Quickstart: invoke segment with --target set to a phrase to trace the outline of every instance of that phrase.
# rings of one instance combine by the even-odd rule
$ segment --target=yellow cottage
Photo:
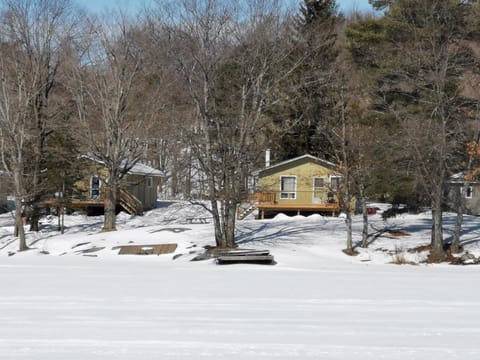
[[[341,175],[337,170],[337,165],[309,154],[266,167],[255,174],[257,178],[257,190],[253,197],[261,219],[281,212],[298,214],[305,213],[322,213],[336,216],[340,210],[337,193],[340,185]]]

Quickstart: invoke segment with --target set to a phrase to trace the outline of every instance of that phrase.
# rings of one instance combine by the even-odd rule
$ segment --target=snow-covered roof
[[[150,176],[154,176],[163,177],[165,176],[163,172],[148,165],[144,164],[140,162],[138,162],[126,173],[132,175]],[[93,154],[90,154],[86,155],[82,155],[81,157],[94,161],[100,164],[104,164],[104,162],[99,159],[94,155]]]
[[[450,176],[449,180],[448,182],[452,184],[463,184],[465,181],[466,171],[461,171]],[[467,181],[470,183],[477,184],[480,182],[476,179],[472,180]]]
[[[163,172],[160,170],[151,167],[145,164],[141,163],[136,163],[128,173],[128,174],[137,175],[159,176],[164,176]]]
[[[254,175],[257,175],[264,171],[274,169],[278,167],[280,167],[303,160],[307,159],[325,166],[332,168],[336,168],[338,166],[337,165],[333,163],[328,161],[314,156],[309,154],[306,154],[301,156],[286,160],[281,162],[262,169],[258,170],[254,172]]]

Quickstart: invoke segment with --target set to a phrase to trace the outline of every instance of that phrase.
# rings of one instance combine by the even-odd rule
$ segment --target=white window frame
[[[342,177],[342,176],[335,175],[331,175],[329,178],[329,182],[330,188],[332,191],[337,191],[339,190]],[[338,179],[338,182],[337,187],[333,187],[332,184],[332,180],[334,179]]]
[[[464,193],[466,199],[471,199],[473,196],[473,188],[472,186],[468,186],[464,189],[461,189],[465,192]]]
[[[325,196],[327,188],[327,177],[325,176],[314,176],[312,179],[312,198],[313,200],[318,199],[323,200],[323,198],[322,199],[315,196],[317,191],[321,192],[323,197],[324,195]],[[315,180],[317,179],[322,179],[323,181],[323,186],[321,187],[316,187],[315,184]]]
[[[100,197],[100,195],[102,183],[101,179],[99,175],[92,175],[90,178],[90,196],[92,199]],[[98,194],[94,195],[93,193],[94,187],[93,189],[93,184],[94,178],[97,178],[98,180],[98,189],[96,189],[98,192]]]
[[[283,200],[295,200],[297,197],[297,176],[293,175],[284,175],[280,176],[280,199]],[[284,191],[282,187],[283,183],[283,178],[293,178],[294,180],[294,191]]]

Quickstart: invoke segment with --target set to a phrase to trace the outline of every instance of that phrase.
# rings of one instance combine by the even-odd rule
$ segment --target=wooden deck
[[[265,214],[269,212],[279,213],[280,212],[294,212],[298,215],[305,213],[327,213],[336,216],[340,212],[340,208],[339,204],[335,203],[327,203],[323,204],[258,204],[257,207],[259,211],[259,216],[261,219],[265,218]]]
[[[104,207],[104,197],[102,193],[101,196],[95,199],[62,198],[48,199],[43,201],[44,206],[51,207],[67,207],[89,209],[99,209]],[[125,190],[120,188],[117,198],[117,206],[122,208],[128,213],[134,215],[143,215],[143,204],[134,196]]]
[[[280,192],[258,192],[249,196],[248,203],[251,205],[243,211],[246,213],[258,209],[260,219],[264,219],[268,215],[279,213],[281,212],[294,213],[299,215],[303,213],[323,213],[335,216],[339,214],[340,210],[340,206],[338,202],[333,202],[326,197],[323,199],[316,199],[316,202],[313,202],[313,192],[309,191],[302,192],[297,192],[296,199],[280,199]]]
[[[48,199],[43,201],[43,204],[47,206],[54,207],[63,206],[65,205],[77,208],[94,207],[101,207],[105,206],[103,200],[85,199]]]

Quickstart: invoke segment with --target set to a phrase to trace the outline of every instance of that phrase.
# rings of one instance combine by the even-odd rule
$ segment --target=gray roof
[[[158,176],[163,177],[164,175],[162,171],[151,167],[145,164],[141,163],[136,163],[128,173],[129,174],[135,175],[139,175]]]
[[[150,176],[164,177],[165,176],[163,172],[161,170],[153,168],[148,165],[138,162],[126,173],[131,175]],[[82,155],[81,157],[94,161],[100,164],[104,163],[94,155],[93,154],[89,154],[87,155]]]
[[[335,168],[338,166],[338,165],[320,158],[314,156],[309,154],[306,154],[301,156],[283,161],[279,163],[270,166],[256,171],[252,174],[257,175],[264,171],[269,170],[286,165],[290,164],[288,163],[293,163],[301,160],[308,159],[314,162],[316,162],[328,167]]]

